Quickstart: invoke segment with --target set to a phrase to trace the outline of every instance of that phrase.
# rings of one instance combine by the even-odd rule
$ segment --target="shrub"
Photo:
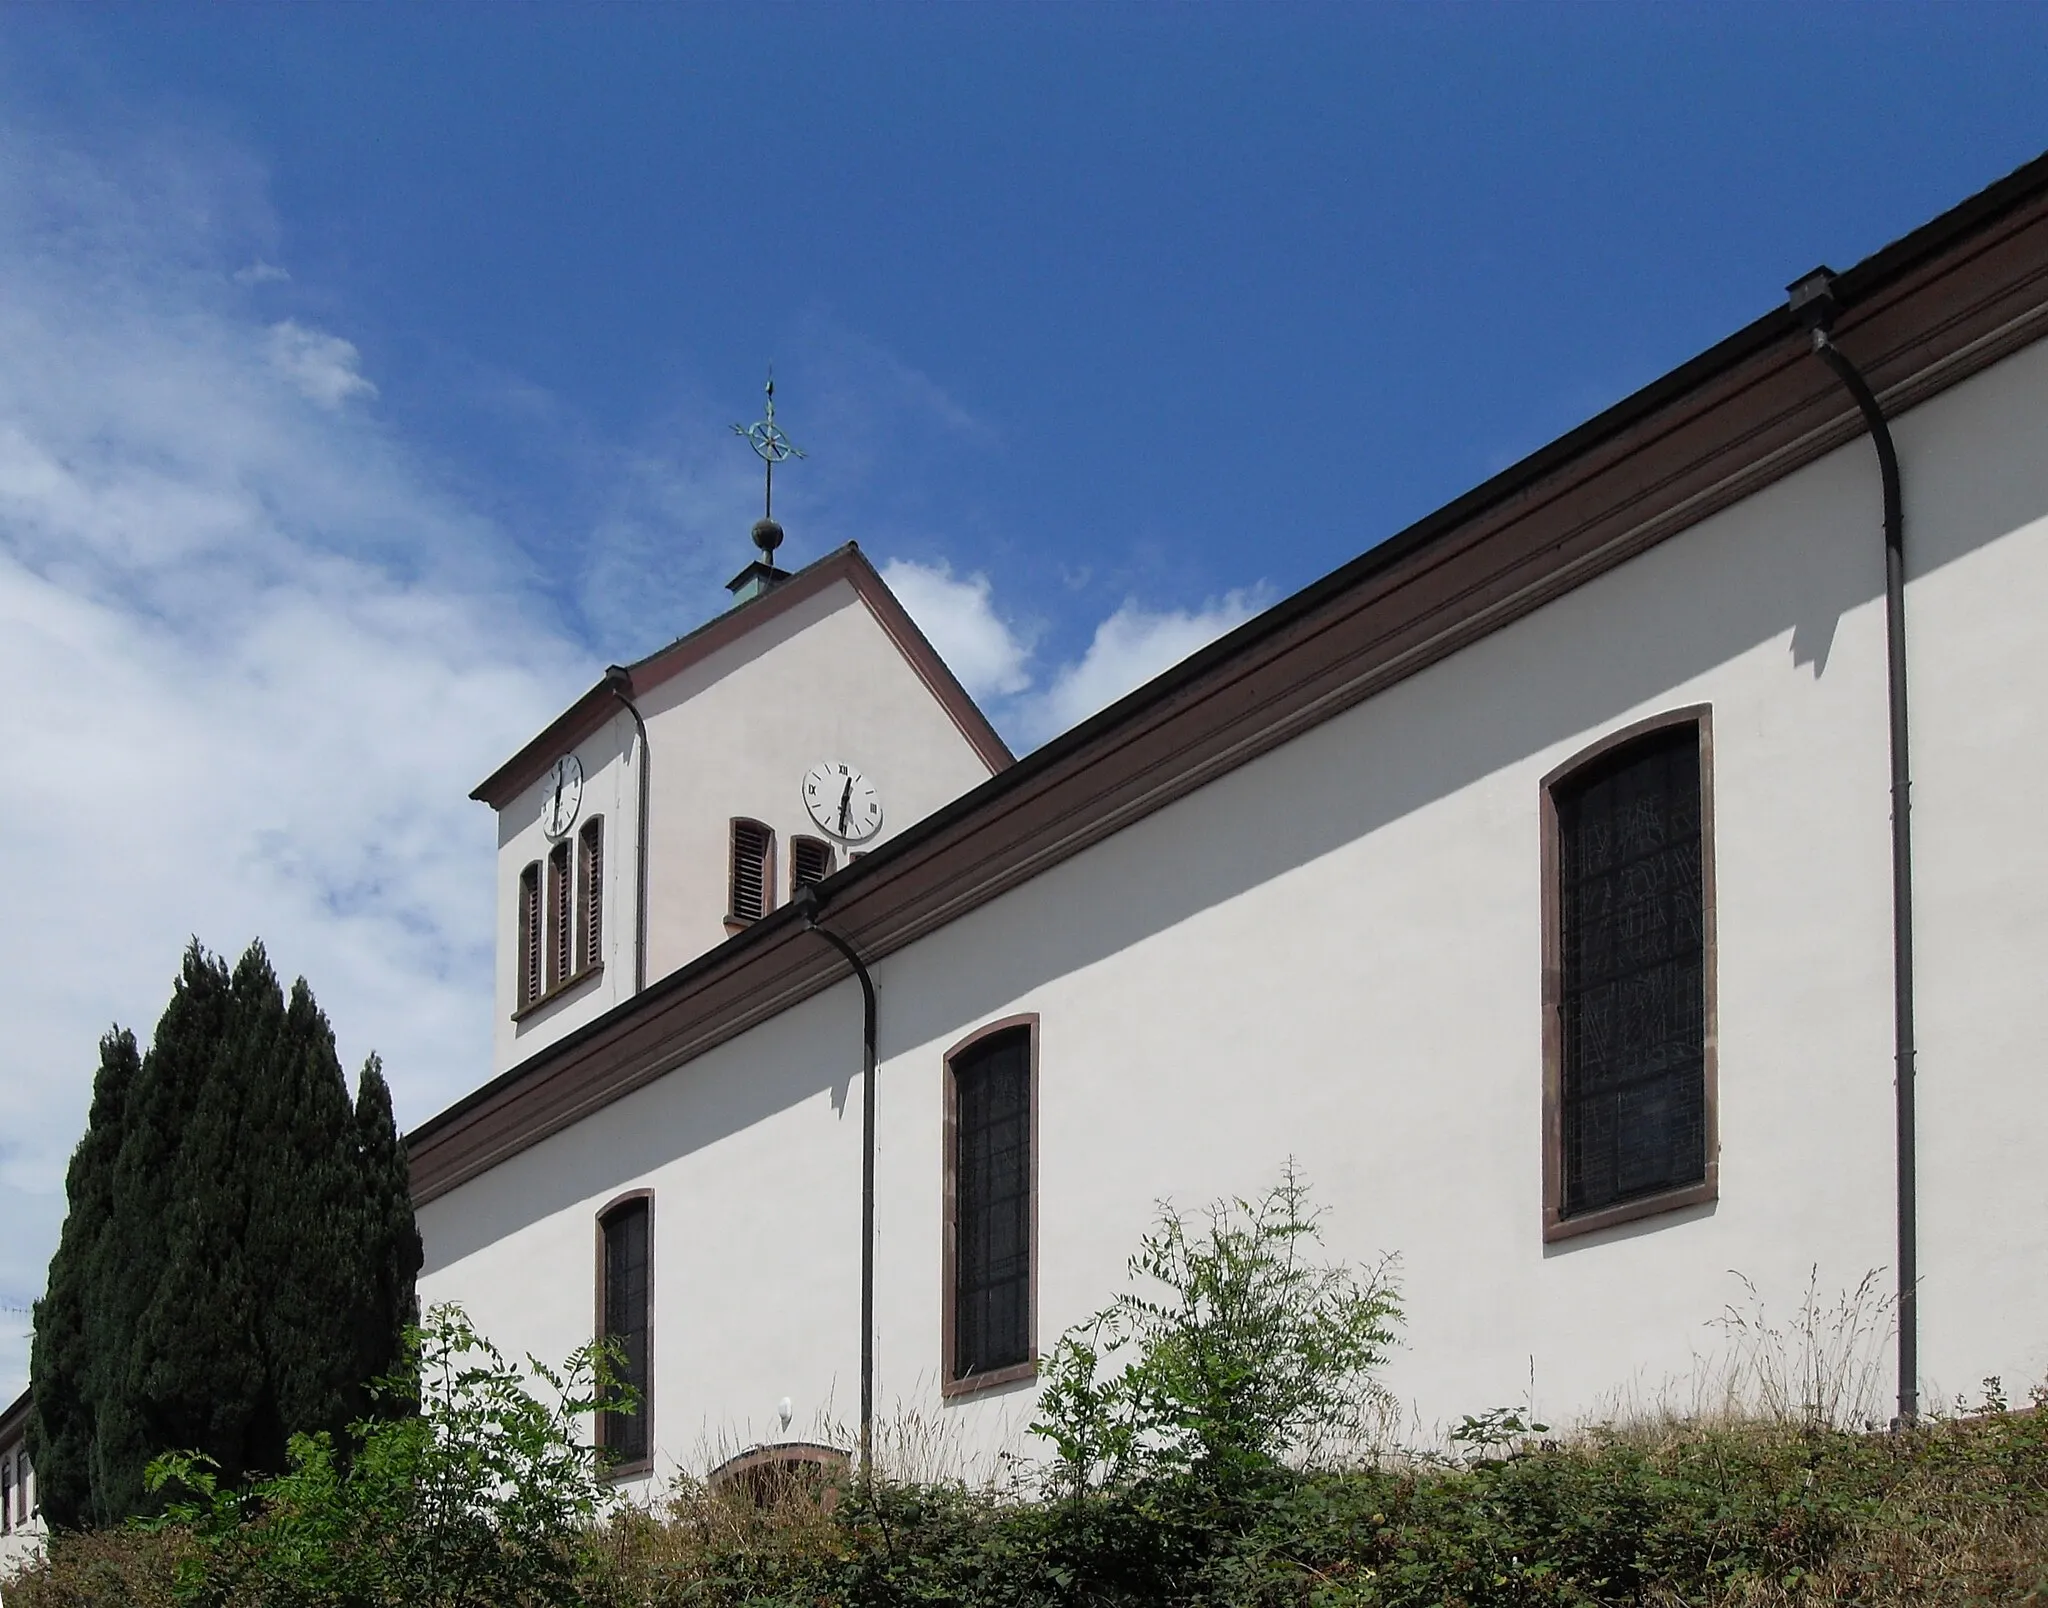
[[[559,1372],[529,1358],[530,1373],[512,1365],[452,1307],[439,1307],[408,1335],[407,1365],[382,1388],[397,1413],[353,1425],[345,1461],[327,1433],[293,1436],[288,1472],[238,1490],[224,1485],[207,1459],[190,1453],[161,1456],[149,1467],[150,1488],[172,1494],[165,1518],[142,1526],[176,1533],[193,1544],[174,1565],[179,1602],[214,1605],[433,1605],[437,1608],[486,1608],[576,1604],[593,1531],[609,1504],[598,1453],[581,1443],[576,1419],[601,1404],[631,1410],[612,1378],[613,1357],[595,1345],[578,1350]],[[549,1399],[528,1389],[536,1376]]]
[[[1308,1187],[1290,1161],[1280,1181],[1260,1199],[1216,1202],[1199,1232],[1167,1204],[1128,1265],[1133,1280],[1142,1282],[1062,1338],[1051,1355],[1034,1432],[1053,1443],[1056,1481],[1070,1492],[1185,1474],[1208,1492],[1236,1492],[1292,1457],[1352,1443],[1369,1433],[1390,1399],[1373,1376],[1390,1349],[1402,1311],[1385,1263],[1373,1270],[1311,1262],[1306,1254],[1321,1238]]]

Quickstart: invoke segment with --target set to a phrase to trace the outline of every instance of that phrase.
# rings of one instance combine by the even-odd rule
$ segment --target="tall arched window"
[[[1718,1185],[1713,1014],[1713,914],[1709,710],[1700,706],[1660,716],[1616,733],[1546,779],[1543,796],[1545,825],[1545,1234],[1554,1238],[1712,1199]]]
[[[641,1191],[615,1200],[599,1215],[598,1228],[597,1333],[622,1351],[619,1380],[639,1394],[635,1411],[598,1414],[597,1436],[614,1473],[634,1473],[652,1465],[652,1399],[651,1192]]]
[[[774,835],[771,829],[759,821],[736,817],[731,823],[731,868],[728,925],[746,925],[760,919],[769,910],[774,888]]]
[[[1035,1286],[1037,1017],[1025,1015],[989,1025],[953,1049],[946,1058],[945,1120],[946,1170],[942,1390],[949,1395],[1032,1376],[1036,1370]]]

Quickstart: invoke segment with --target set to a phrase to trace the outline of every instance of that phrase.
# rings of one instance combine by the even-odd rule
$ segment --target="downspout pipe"
[[[802,910],[806,928],[830,944],[850,965],[863,993],[862,1197],[861,1202],[861,1306],[859,1454],[863,1481],[871,1478],[874,1368],[877,1012],[877,995],[869,969],[850,943],[821,924],[822,904],[812,884],[800,887],[792,902]]]
[[[606,670],[605,684],[635,723],[638,737],[638,806],[636,812],[634,976],[633,991],[635,995],[645,990],[648,913],[648,847],[651,755],[644,721],[633,700],[630,670],[614,664]]]
[[[1806,325],[1815,354],[1825,362],[1855,402],[1867,426],[1879,460],[1883,500],[1891,817],[1894,990],[1897,1258],[1897,1328],[1898,1422],[1908,1426],[1918,1418],[1916,1071],[1907,676],[1902,494],[1898,455],[1883,409],[1865,377],[1829,336],[1839,309],[1831,272],[1823,266],[1789,287],[1791,308]]]

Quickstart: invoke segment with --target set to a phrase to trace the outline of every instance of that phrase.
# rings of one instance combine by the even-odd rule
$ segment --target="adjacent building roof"
[[[899,949],[1102,839],[1861,435],[1864,425],[1787,307],[1779,307],[1636,394],[1281,603],[816,886],[830,926],[871,960]],[[498,1077],[409,1136],[415,1194],[422,1203],[844,978],[847,965],[786,906]],[[1922,401],[2048,333],[2048,157],[2043,157],[1838,277],[1836,343],[1860,365],[1890,413]]]
[[[839,581],[848,582],[991,771],[1000,771],[1015,762],[1011,751],[855,543],[848,543],[790,576],[773,590],[729,609],[664,648],[626,668],[628,693],[637,699],[684,670],[770,622]],[[500,809],[540,777],[557,756],[589,736],[620,711],[609,682],[602,679],[475,789],[470,796]]]
[[[6,1448],[22,1438],[25,1433],[32,1404],[31,1392],[25,1389],[12,1403],[0,1411],[0,1448]]]

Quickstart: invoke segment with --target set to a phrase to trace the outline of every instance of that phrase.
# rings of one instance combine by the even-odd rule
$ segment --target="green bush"
[[[266,1608],[427,1604],[467,1608],[578,1604],[592,1537],[609,1503],[597,1452],[580,1443],[576,1420],[601,1402],[629,1411],[633,1403],[612,1383],[612,1357],[596,1345],[580,1349],[559,1372],[529,1357],[531,1374],[508,1363],[455,1307],[439,1307],[408,1335],[406,1367],[383,1385],[388,1412],[353,1425],[345,1459],[328,1433],[292,1437],[288,1473],[237,1489],[222,1484],[208,1459],[190,1453],[161,1456],[149,1466],[149,1487],[172,1495],[164,1517],[139,1528],[174,1531],[188,1544],[173,1571],[178,1602],[208,1605],[264,1604]],[[547,1388],[546,1401],[528,1389],[531,1376]]]
[[[1127,1266],[1139,1284],[1063,1337],[1049,1357],[1034,1433],[1050,1441],[1055,1451],[1054,1481],[1070,1493],[1185,1476],[1210,1495],[1251,1490],[1289,1458],[1349,1446],[1370,1433],[1389,1400],[1373,1376],[1385,1360],[1402,1312],[1385,1264],[1373,1271],[1308,1260],[1321,1235],[1307,1185],[1290,1162],[1279,1183],[1257,1201],[1223,1201],[1209,1206],[1201,1232],[1168,1205]]]

